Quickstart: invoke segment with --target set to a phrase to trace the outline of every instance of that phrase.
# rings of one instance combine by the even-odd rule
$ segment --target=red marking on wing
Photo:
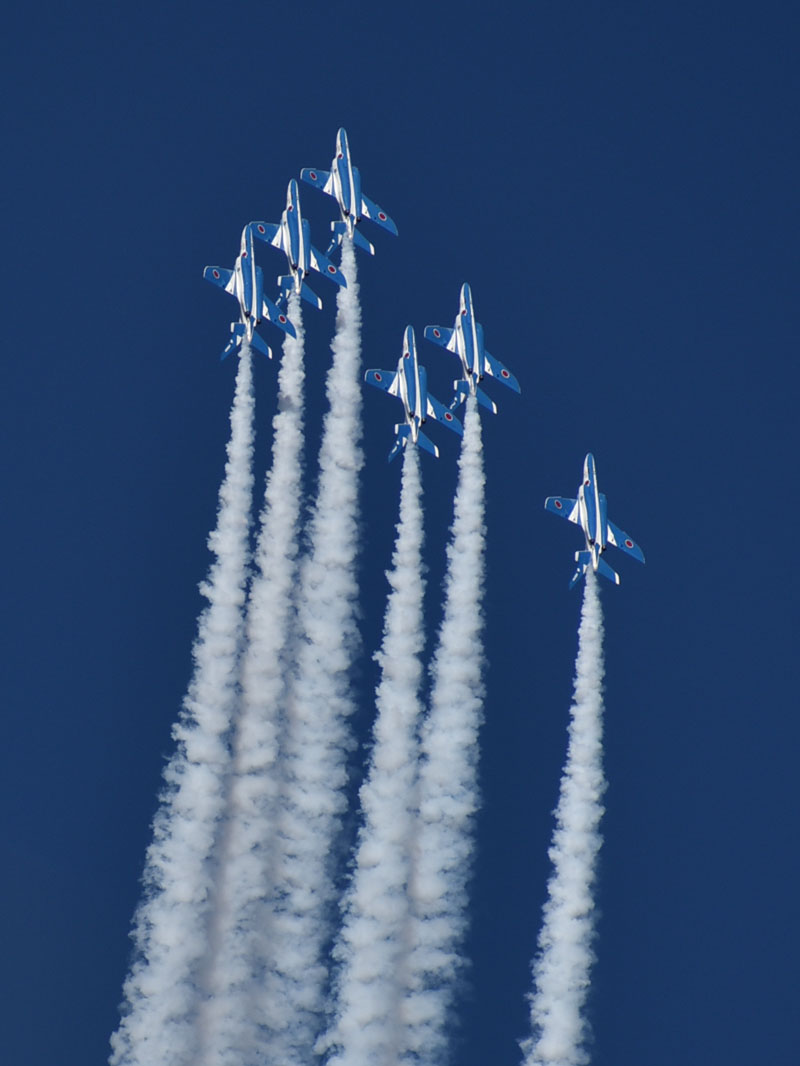
[[[374,378],[377,382],[382,380],[382,376],[379,372],[375,372],[374,374]]]
[[[445,416],[445,420],[449,421],[453,421],[453,417],[451,413],[447,412],[446,412],[444,418]]]
[[[313,182],[317,180],[317,176],[315,172],[311,171],[309,175]]]
[[[440,338],[441,334],[439,330],[434,328],[433,332],[434,336],[438,338],[439,336]]]
[[[509,372],[505,369],[501,371],[501,376],[504,378],[509,378],[510,376]]]
[[[387,220],[387,216],[384,212],[380,211],[378,216],[380,220],[385,221]]]
[[[287,323],[287,317],[280,313],[279,317],[279,321],[283,324]]]
[[[562,504],[559,500],[555,500],[554,502],[554,506],[558,509],[562,509]]]
[[[260,233],[265,233],[265,227],[261,224],[259,224],[257,228]]]
[[[634,546],[634,542],[628,538],[628,539],[625,540],[625,543],[626,547],[631,548]]]
[[[336,269],[333,265],[329,265],[327,269],[330,274],[334,274],[336,273]]]
[[[213,270],[213,276],[218,279],[220,278],[220,273],[217,269]]]

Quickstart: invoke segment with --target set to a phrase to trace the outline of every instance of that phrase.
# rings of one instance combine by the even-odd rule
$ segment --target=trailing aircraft
[[[460,291],[459,310],[453,329],[440,326],[427,326],[423,334],[426,338],[458,355],[461,361],[463,378],[454,383],[456,395],[451,407],[455,408],[469,395],[476,396],[479,403],[494,413],[498,412],[495,404],[478,385],[486,374],[504,383],[519,394],[521,390],[518,381],[505,366],[487,352],[484,345],[483,327],[475,318],[470,286],[465,282]]]
[[[323,302],[304,281],[311,268],[334,281],[341,286],[346,287],[346,278],[331,261],[311,244],[309,222],[302,218],[297,181],[291,178],[288,186],[286,204],[280,223],[252,222],[251,226],[256,237],[280,249],[286,254],[289,265],[290,274],[277,278],[282,292],[280,302],[284,308],[292,290],[320,310]]]
[[[609,544],[619,548],[640,562],[645,563],[644,554],[637,544],[624,532],[607,519],[607,503],[605,495],[599,492],[594,457],[590,452],[585,456],[582,482],[579,487],[577,500],[559,497],[548,497],[545,502],[546,509],[582,527],[585,536],[586,550],[575,552],[575,559],[578,565],[570,584],[571,589],[591,566],[593,570],[618,585],[620,581],[619,576],[601,557]]]
[[[272,351],[254,329],[265,318],[292,337],[296,336],[295,328],[285,314],[263,294],[263,276],[261,268],[256,265],[253,247],[253,235],[250,225],[244,227],[241,237],[240,252],[235,261],[233,269],[211,266],[205,267],[203,273],[204,278],[236,297],[240,307],[240,323],[231,323],[231,338],[222,353],[221,360],[240,346],[245,339],[265,355],[272,359]]]
[[[396,372],[372,369],[365,372],[365,382],[400,399],[404,405],[406,422],[395,426],[396,438],[388,457],[389,462],[404,448],[408,440],[438,457],[438,447],[422,432],[421,427],[428,417],[441,422],[458,434],[463,435],[462,424],[447,407],[427,392],[426,368],[419,366],[413,328],[409,325],[404,332],[403,349]]]
[[[370,219],[397,236],[397,226],[381,208],[361,193],[361,179],[359,169],[352,164],[346,131],[341,127],[337,133],[335,154],[331,164],[331,172],[304,167],[301,173],[301,179],[337,199],[342,221],[330,223],[334,235],[327,252],[329,256],[346,234],[361,248],[374,255],[374,247],[355,227],[362,218]]]

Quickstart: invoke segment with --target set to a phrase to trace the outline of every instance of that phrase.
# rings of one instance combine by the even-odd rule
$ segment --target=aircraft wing
[[[545,501],[545,509],[553,513],[565,518],[574,523],[579,524],[579,514],[578,501],[574,499],[559,497],[548,497]]]
[[[518,393],[522,393],[517,378],[500,362],[484,350],[485,362],[485,369],[489,375],[507,385]]]
[[[611,522],[607,520],[607,542],[617,547],[641,562],[645,563],[645,557],[640,547],[623,531]]]
[[[270,300],[266,296],[262,296],[263,303],[262,316],[293,338],[296,337],[296,333],[295,328],[286,315]]]
[[[257,221],[250,223],[254,236],[278,248],[282,248],[280,229],[280,225],[264,222]]]
[[[347,283],[344,276],[327,257],[312,245],[309,250],[309,258],[311,267],[316,271],[334,281],[342,287],[346,287]]]
[[[330,195],[334,195],[332,174],[328,171],[311,168],[303,168],[300,175],[302,180]]]
[[[429,393],[427,394],[426,411],[427,416],[445,424],[460,436],[463,436],[463,428],[461,422],[455,416],[450,409],[446,407],[439,401]]]
[[[361,215],[375,222],[396,236],[398,231],[395,223],[380,207],[362,194],[361,201]]]
[[[391,395],[398,395],[399,390],[398,375],[396,372],[371,369],[366,371],[364,380],[367,383],[385,391]]]
[[[204,268],[203,275],[204,279],[209,281],[228,292],[233,293],[233,271],[225,268],[213,266],[208,266]]]
[[[424,332],[425,338],[452,352],[456,352],[455,330],[440,326],[426,326]]]

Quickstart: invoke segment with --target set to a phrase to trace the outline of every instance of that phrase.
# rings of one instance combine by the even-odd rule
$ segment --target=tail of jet
[[[395,426],[396,437],[394,445],[388,456],[389,463],[403,450],[411,436],[411,426],[406,423],[404,424],[399,424]],[[439,458],[439,451],[437,446],[420,430],[417,435],[417,445],[427,451],[435,457]]]
[[[238,348],[240,348],[246,337],[246,326],[242,323],[231,323],[231,336],[220,357],[221,361]],[[262,339],[257,332],[253,331],[252,337],[249,343],[254,348],[271,359],[273,354],[270,348]]]
[[[470,383],[462,378],[454,382],[455,396],[451,406],[451,410],[455,410],[458,406],[468,398],[471,393]],[[481,388],[477,386],[475,394],[479,404],[491,412],[497,414],[497,406]]]
[[[331,223],[331,228],[334,235],[325,255],[330,256],[335,249],[341,244],[343,239],[348,234],[348,225],[344,222],[340,221]],[[375,248],[361,233],[356,227],[353,231],[352,237],[354,244],[372,255],[375,255]]]
[[[575,552],[575,558],[577,565],[576,571],[571,580],[569,588],[573,588],[590,567],[616,585],[620,584],[619,576],[605,561],[599,554],[593,566],[593,553],[588,550]]]
[[[295,280],[293,274],[281,276],[277,278],[281,293],[278,303],[278,305],[284,312],[288,306],[288,299],[291,293],[295,291]],[[300,291],[300,296],[318,310],[322,310],[322,301],[306,283],[302,281]]]

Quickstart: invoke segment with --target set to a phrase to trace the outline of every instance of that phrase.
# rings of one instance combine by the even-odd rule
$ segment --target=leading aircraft
[[[463,435],[463,427],[453,413],[427,391],[426,369],[418,364],[414,330],[408,325],[404,334],[402,355],[399,360],[396,372],[372,369],[365,372],[366,382],[400,399],[404,404],[406,423],[395,425],[396,439],[387,459],[391,461],[403,449],[409,439],[435,456],[439,455],[438,447],[423,433],[420,427],[430,417],[446,425],[459,435]]]
[[[456,407],[469,395],[476,396],[479,403],[494,413],[498,412],[496,405],[478,385],[486,374],[504,383],[519,394],[521,390],[518,381],[506,367],[486,351],[484,344],[483,328],[475,317],[470,285],[463,283],[460,294],[459,309],[453,329],[440,326],[426,326],[424,337],[458,355],[461,360],[463,379],[454,383],[456,396],[452,406]]]
[[[548,497],[545,502],[546,509],[582,527],[585,536],[586,550],[575,552],[575,559],[578,565],[570,584],[571,589],[591,566],[593,570],[619,586],[619,576],[601,557],[609,544],[619,548],[641,562],[645,562],[644,554],[637,544],[624,532],[607,519],[607,503],[605,495],[599,492],[594,456],[590,453],[585,456],[582,482],[579,487],[577,500],[559,497]]]
[[[288,186],[286,204],[280,223],[252,222],[251,226],[256,237],[281,249],[287,256],[290,274],[278,278],[282,294],[280,302],[284,308],[292,290],[320,310],[323,302],[304,281],[311,269],[331,279],[341,286],[346,287],[345,277],[328,259],[311,244],[309,222],[301,217],[298,185],[296,179],[291,179]]]
[[[295,328],[285,314],[263,294],[263,276],[261,268],[256,265],[253,247],[253,235],[250,225],[244,227],[241,237],[240,252],[232,269],[214,266],[204,267],[203,277],[237,298],[240,308],[240,322],[231,324],[231,337],[221,356],[222,360],[246,340],[271,359],[272,351],[254,329],[265,318],[292,337],[296,336]]]
[[[335,154],[331,164],[331,172],[304,167],[301,172],[301,179],[335,198],[340,208],[341,221],[330,224],[334,235],[327,252],[328,256],[342,240],[345,234],[364,250],[374,255],[374,246],[355,228],[362,218],[370,219],[397,236],[397,227],[391,218],[376,204],[361,193],[361,179],[359,169],[352,164],[346,131],[341,127],[337,133]]]

